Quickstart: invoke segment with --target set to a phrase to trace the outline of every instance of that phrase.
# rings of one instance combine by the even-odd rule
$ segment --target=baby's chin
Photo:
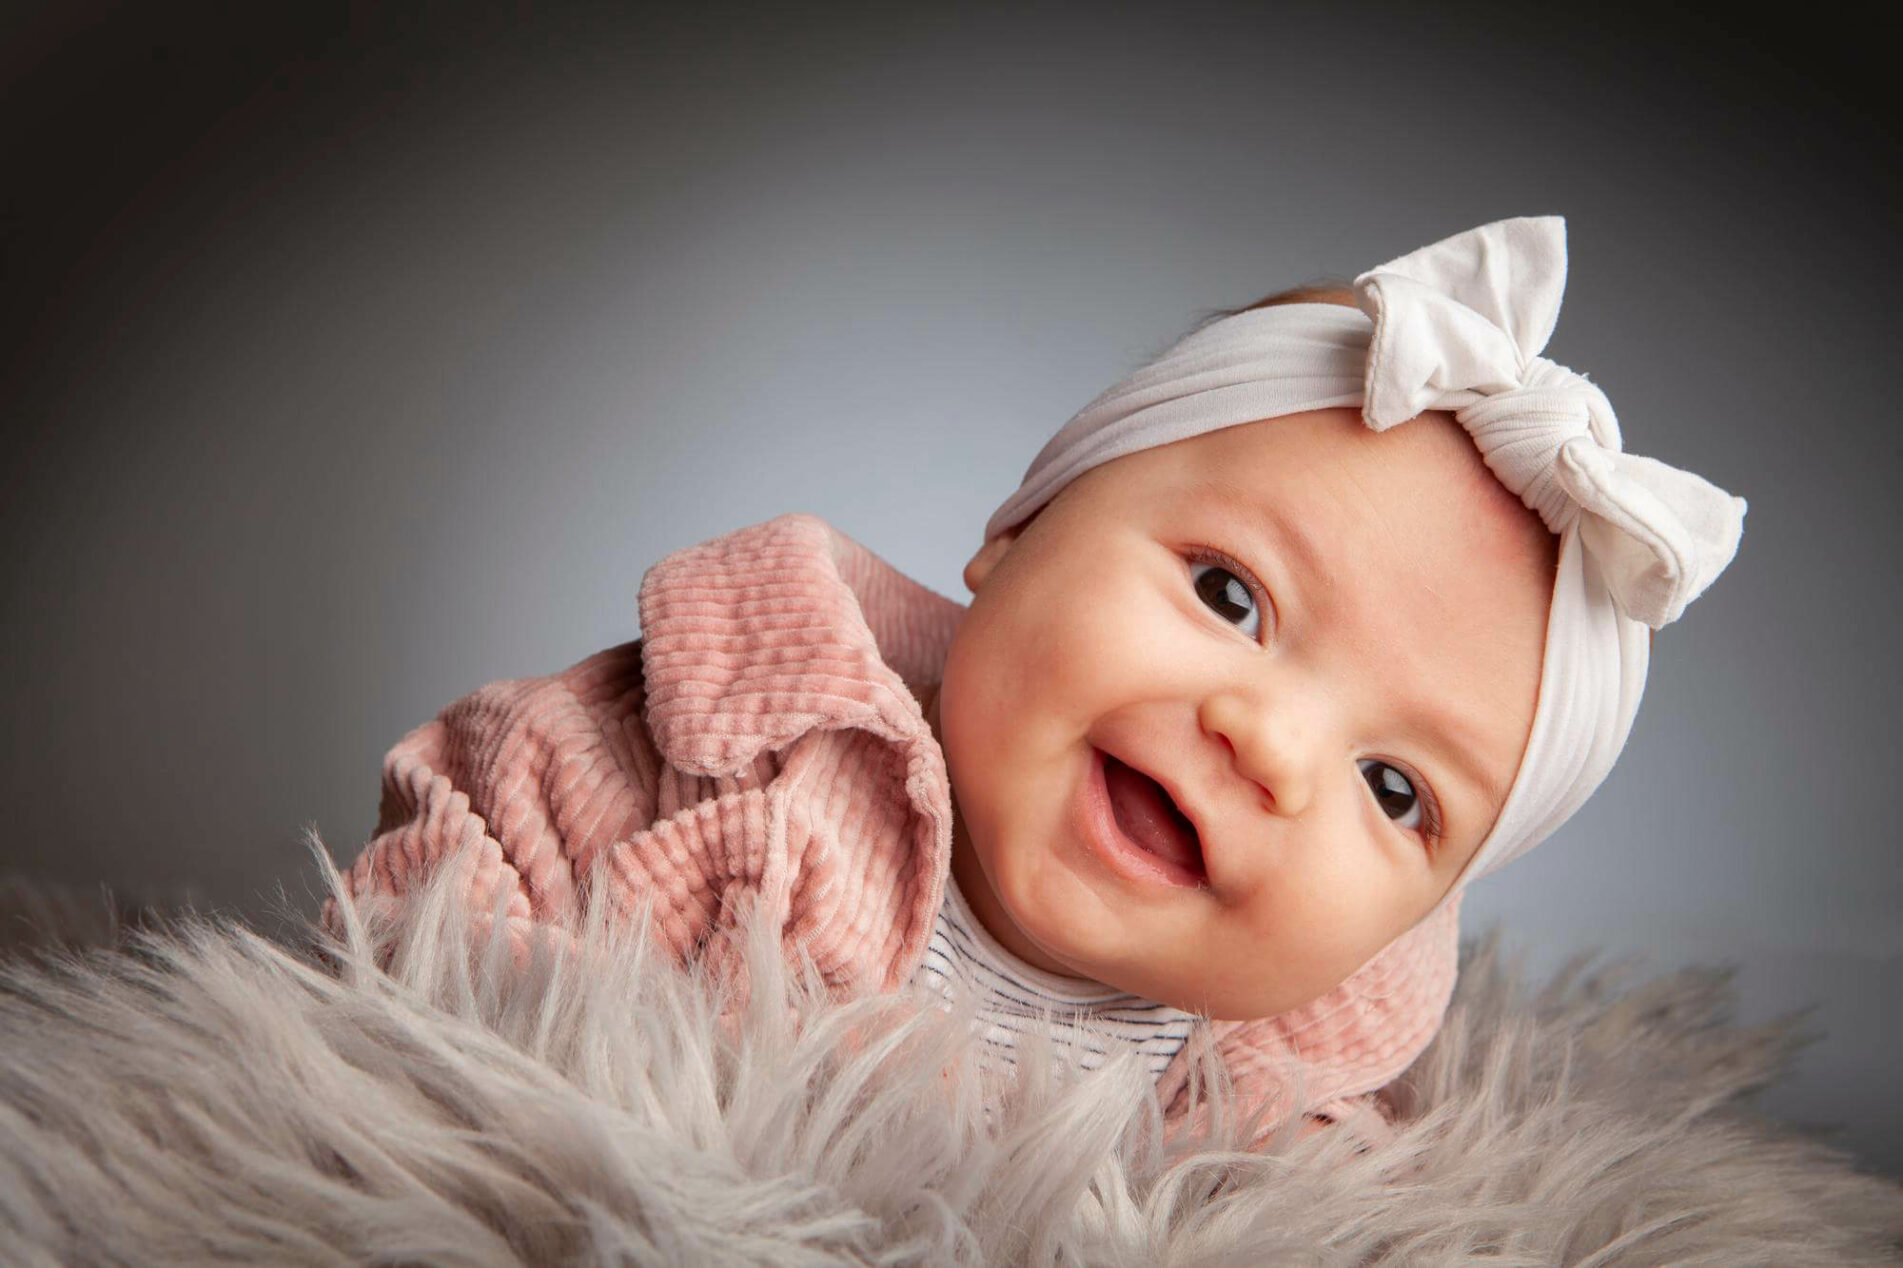
[[[1255,979],[1234,982],[1212,981],[1207,973],[1157,974],[1154,964],[1130,964],[1121,954],[1110,960],[1047,951],[1051,958],[1065,964],[1069,975],[1092,980],[1150,1001],[1217,1020],[1238,1022],[1269,1018],[1313,1004],[1341,986],[1351,974],[1340,975],[1321,981],[1298,982]]]

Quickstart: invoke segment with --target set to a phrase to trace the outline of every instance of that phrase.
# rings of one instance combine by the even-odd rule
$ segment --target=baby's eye
[[[1261,608],[1256,599],[1257,589],[1247,571],[1234,561],[1214,552],[1201,552],[1191,560],[1192,582],[1201,600],[1225,620],[1254,618],[1254,628],[1243,630],[1253,640],[1260,640]]]
[[[1430,792],[1423,787],[1419,791],[1411,778],[1392,764],[1380,759],[1369,758],[1360,760],[1362,772],[1384,813],[1407,829],[1421,833],[1431,844],[1438,841],[1441,831],[1439,817]]]
[[[1383,810],[1391,819],[1402,820],[1404,816],[1421,810],[1421,805],[1411,783],[1403,773],[1389,763],[1376,759],[1361,759],[1362,772]],[[1418,827],[1422,825],[1404,823],[1403,827]]]

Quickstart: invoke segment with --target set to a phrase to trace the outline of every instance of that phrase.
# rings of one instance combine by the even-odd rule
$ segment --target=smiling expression
[[[1433,412],[1378,434],[1345,407],[1252,422],[1127,455],[1085,471],[1019,529],[989,541],[964,569],[973,598],[954,636],[939,687],[925,695],[927,717],[944,750],[954,795],[953,872],[975,913],[999,942],[1031,964],[1218,1018],[1268,1017],[1322,996],[1437,906],[1489,832],[1518,766],[1534,714],[1557,540],[1488,470],[1452,416]],[[1201,885],[1144,880],[1094,847],[1083,808],[1099,751],[1160,780],[1199,831]]]

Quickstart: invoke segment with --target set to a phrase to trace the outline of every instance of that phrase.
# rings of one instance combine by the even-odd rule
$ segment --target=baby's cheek
[[[1272,877],[1243,916],[1249,963],[1273,965],[1277,978],[1291,989],[1321,993],[1339,983],[1406,927],[1384,919],[1388,904],[1383,888],[1367,879],[1333,871],[1278,885]]]

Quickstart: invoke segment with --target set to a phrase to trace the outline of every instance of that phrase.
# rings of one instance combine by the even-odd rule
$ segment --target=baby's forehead
[[[1324,502],[1330,510],[1352,513],[1357,503],[1398,531],[1451,532],[1496,563],[1511,558],[1556,562],[1557,539],[1541,518],[1495,476],[1470,436],[1451,413],[1433,410],[1379,432],[1367,426],[1356,408],[1341,408],[1268,419],[1204,433],[1188,443],[1205,442],[1202,452],[1180,470],[1179,481],[1195,491],[1214,485],[1245,491],[1270,504]]]

